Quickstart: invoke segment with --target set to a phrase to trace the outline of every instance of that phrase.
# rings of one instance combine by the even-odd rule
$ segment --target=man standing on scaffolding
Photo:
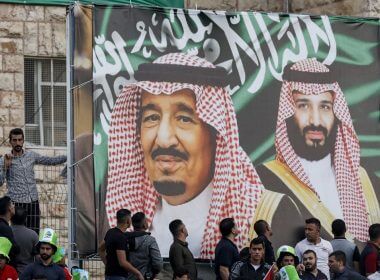
[[[23,149],[24,139],[24,131],[20,128],[13,128],[9,134],[9,140],[12,148],[11,152],[0,158],[0,186],[3,184],[5,179],[7,180],[8,195],[17,206],[25,209],[27,213],[27,217],[26,226],[34,230],[39,234],[40,212],[37,189],[34,171],[34,164],[45,165],[57,165],[66,162],[66,156],[62,156],[52,157],[42,156],[35,152],[31,151],[26,151]]]

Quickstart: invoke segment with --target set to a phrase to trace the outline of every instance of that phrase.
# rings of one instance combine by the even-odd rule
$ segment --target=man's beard
[[[153,185],[159,194],[167,196],[175,196],[179,195],[184,194],[186,190],[186,186],[184,182],[180,181],[173,181],[167,180],[165,181],[155,181],[154,180]]]
[[[41,259],[45,261],[48,260],[51,256],[52,255],[44,254],[40,254]]]
[[[329,135],[327,129],[322,126],[317,126],[311,125],[304,128],[301,134],[296,124],[293,117],[286,119],[287,131],[290,143],[298,156],[307,160],[312,161],[320,160],[328,155],[334,151],[334,147],[337,133],[338,122],[336,119],[332,128]],[[325,138],[325,142],[322,146],[320,143],[320,140],[313,140],[313,146],[306,145],[305,135],[308,130],[320,131],[324,134]]]
[[[22,151],[22,146],[16,146],[13,148],[15,150],[13,151],[20,152]]]
[[[315,267],[316,269],[316,264],[315,264],[311,266],[306,266],[305,264],[305,271],[311,272],[314,271]]]

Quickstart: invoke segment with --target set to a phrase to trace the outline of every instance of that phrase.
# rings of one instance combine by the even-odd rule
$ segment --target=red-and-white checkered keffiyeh
[[[288,136],[285,120],[294,115],[295,111],[295,106],[292,95],[292,91],[296,90],[308,95],[331,91],[335,93],[333,108],[334,115],[340,122],[338,128],[334,150],[334,164],[338,193],[343,213],[344,219],[348,227],[348,231],[361,241],[366,241],[368,237],[367,231],[369,225],[365,201],[361,184],[359,177],[360,153],[359,142],[353,126],[347,103],[341,90],[337,82],[328,84],[316,83],[308,83],[284,80],[281,89],[275,141],[277,155],[276,158],[287,165],[297,177],[311,189],[315,191],[301,164],[299,159],[291,145]],[[290,69],[296,71],[316,73],[331,71],[326,66],[315,59],[305,59],[294,64]]]
[[[107,215],[111,226],[115,225],[115,212],[121,208],[127,208],[133,212],[142,211],[146,214],[151,224],[159,200],[159,196],[149,179],[144,164],[143,153],[138,132],[137,120],[140,109],[142,89],[153,94],[172,94],[183,89],[189,89],[194,92],[196,101],[196,111],[200,119],[214,128],[217,132],[214,176],[212,181],[213,189],[211,203],[201,249],[201,257],[209,259],[214,258],[214,250],[220,237],[219,228],[219,222],[225,217],[233,217],[241,233],[236,240],[238,247],[246,246],[250,229],[255,210],[263,191],[263,187],[249,158],[239,145],[239,137],[236,117],[231,98],[226,90],[220,87],[203,86],[189,83],[141,81],[124,87],[113,108],[109,133],[109,159],[108,182],[106,200]],[[156,59],[153,63],[186,65],[199,67],[214,68],[214,65],[199,57],[178,53],[171,53]]]

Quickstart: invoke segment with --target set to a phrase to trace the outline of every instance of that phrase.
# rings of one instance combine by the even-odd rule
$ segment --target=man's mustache
[[[303,131],[303,135],[304,135],[308,132],[311,131],[320,131],[325,135],[323,136],[327,136],[328,132],[328,130],[324,127],[320,125],[318,126],[313,125],[309,125],[305,127],[304,127]]]
[[[173,147],[165,148],[161,148],[159,147],[152,151],[151,156],[153,160],[158,156],[162,155],[166,156],[164,155],[172,156],[180,158],[184,160],[188,160],[189,157],[187,153],[179,151]]]
[[[16,148],[14,149],[21,149],[23,147],[18,145],[14,147]]]

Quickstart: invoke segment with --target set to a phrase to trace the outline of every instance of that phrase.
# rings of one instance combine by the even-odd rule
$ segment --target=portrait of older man
[[[252,226],[256,219],[266,219],[273,227],[285,218],[281,209],[286,208],[294,218],[294,223],[302,223],[302,219],[293,201],[286,196],[264,189],[249,158],[239,145],[239,136],[235,113],[230,95],[225,88],[227,79],[224,69],[216,67],[211,63],[199,57],[180,53],[170,53],[158,58],[152,63],[140,65],[135,77],[138,82],[125,87],[118,97],[112,112],[108,143],[109,162],[107,191],[105,204],[110,225],[115,225],[114,214],[119,208],[125,207],[133,212],[142,211],[146,214],[152,234],[156,238],[163,256],[167,256],[172,238],[167,226],[171,220],[180,219],[187,225],[189,233],[189,247],[195,257],[211,259],[220,236],[218,225],[223,218],[233,217],[240,232],[235,243],[241,248],[247,244],[253,231]]]
[[[380,220],[379,196],[380,192],[378,185],[373,185],[365,169],[360,166],[360,151],[359,142],[344,95],[338,83],[327,66],[313,58],[309,58],[285,67],[280,97],[275,139],[276,159],[258,167],[257,170],[265,187],[289,195],[298,205],[305,218],[314,216],[320,220],[322,225],[322,235],[326,238],[331,237],[331,224],[334,219],[339,218],[345,220],[351,237],[363,241],[367,240],[368,225]]]

